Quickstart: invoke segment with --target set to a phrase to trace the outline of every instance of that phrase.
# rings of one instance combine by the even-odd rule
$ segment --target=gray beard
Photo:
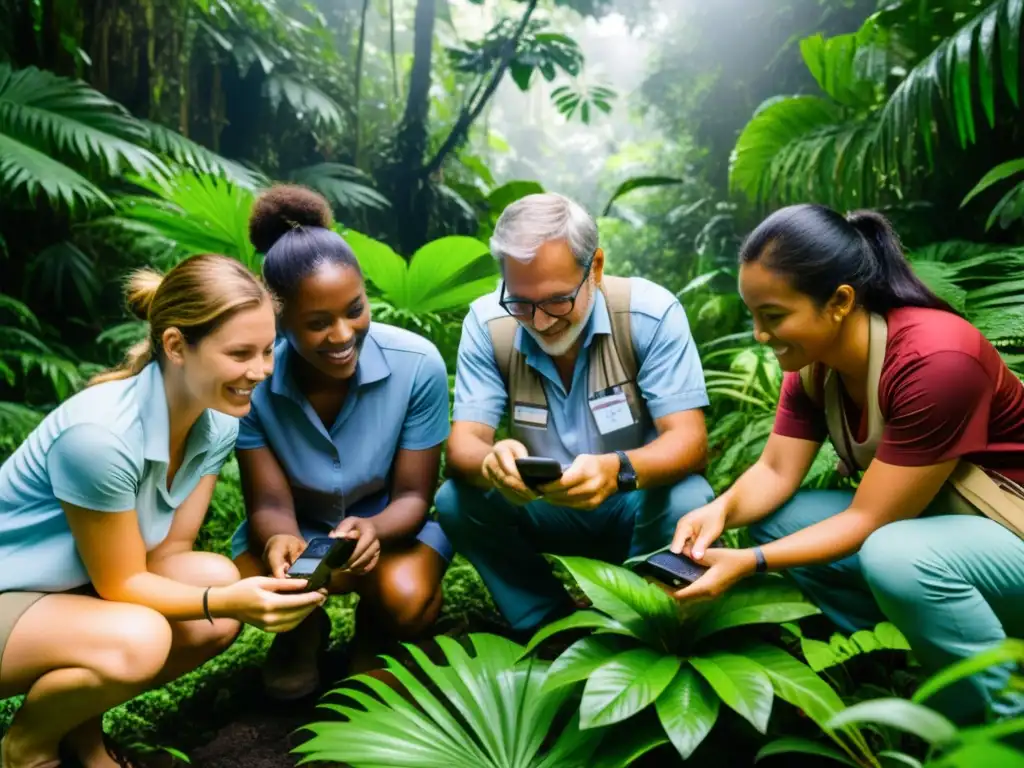
[[[544,352],[552,357],[560,357],[570,351],[580,337],[594,310],[595,302],[593,293],[592,293],[586,314],[576,323],[568,328],[561,339],[552,344],[531,328],[523,326]]]

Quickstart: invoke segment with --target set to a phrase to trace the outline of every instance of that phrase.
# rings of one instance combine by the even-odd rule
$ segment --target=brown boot
[[[290,632],[277,634],[272,643],[262,668],[263,688],[269,697],[281,701],[290,701],[306,698],[320,687],[319,666],[321,655],[328,645],[331,628],[330,619],[321,607],[313,611],[300,625]]]

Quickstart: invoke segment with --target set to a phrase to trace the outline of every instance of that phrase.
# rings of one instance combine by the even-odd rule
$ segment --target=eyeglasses
[[[550,317],[564,317],[572,312],[578,295],[589,276],[590,265],[585,270],[581,281],[571,295],[553,297],[539,302],[532,302],[518,299],[506,300],[505,295],[505,282],[502,280],[499,303],[507,313],[518,319],[527,319],[532,320],[538,307]]]

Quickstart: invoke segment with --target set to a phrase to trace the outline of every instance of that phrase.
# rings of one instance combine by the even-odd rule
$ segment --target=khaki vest
[[[600,434],[600,445],[587,446],[587,452],[604,453],[616,450],[630,450],[641,446],[652,424],[648,411],[636,383],[638,364],[632,342],[630,326],[630,306],[631,284],[628,278],[605,276],[600,285],[610,318],[611,334],[595,334],[588,350],[588,403],[594,404],[595,398],[621,392],[626,397],[633,424],[601,435],[592,409],[588,417],[595,421],[594,434]],[[511,436],[523,443],[533,456],[559,457],[564,451],[551,423],[547,398],[541,376],[527,364],[526,356],[516,348],[515,342],[520,323],[512,316],[504,315],[487,322],[497,364],[508,393]]]
[[[839,456],[851,472],[864,472],[873,459],[884,430],[884,420],[879,405],[879,383],[886,350],[887,326],[885,319],[873,313],[870,317],[866,415],[868,420],[868,433],[864,443],[856,440],[857,430],[848,423],[840,392],[839,377],[831,370],[825,370],[823,381],[824,407],[829,436]],[[1024,538],[1024,487],[998,473],[961,459],[941,492],[947,494],[951,512],[969,514],[983,514]],[[823,379],[815,364],[801,369],[800,376],[806,393],[816,404],[821,405],[818,383]]]

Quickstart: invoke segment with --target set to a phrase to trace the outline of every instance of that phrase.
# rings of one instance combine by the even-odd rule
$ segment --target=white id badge
[[[633,426],[635,422],[625,394],[617,386],[610,394],[604,395],[591,399],[589,403],[599,431],[602,436],[625,428]]]
[[[513,421],[518,424],[531,427],[546,428],[548,421],[548,409],[542,407],[529,405],[522,403],[515,403],[513,411]]]

